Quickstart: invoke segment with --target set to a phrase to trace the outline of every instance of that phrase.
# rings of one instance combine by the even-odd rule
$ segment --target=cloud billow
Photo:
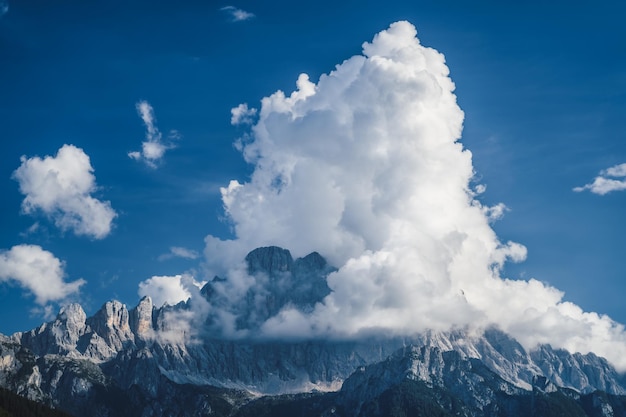
[[[35,296],[36,303],[43,306],[52,301],[60,301],[78,292],[81,286],[86,283],[82,278],[72,282],[65,282],[64,264],[51,253],[36,245],[29,245],[23,244],[14,246],[10,250],[0,251],[0,282],[7,281],[15,281],[28,290]]]
[[[524,261],[527,248],[517,243],[500,241],[489,223],[503,215],[505,206],[486,207],[476,199],[477,193],[469,188],[474,176],[471,153],[459,143],[464,115],[458,104],[443,54],[420,44],[414,27],[408,22],[396,22],[363,45],[363,54],[351,57],[314,83],[303,73],[297,80],[297,90],[288,95],[280,91],[262,99],[257,121],[240,150],[255,170],[247,183],[234,180],[221,190],[225,212],[233,227],[235,238],[230,241],[207,235],[205,252],[207,268],[229,278],[221,286],[232,285],[223,304],[244,302],[244,293],[255,279],[243,275],[240,260],[254,247],[275,245],[287,248],[297,257],[316,250],[339,269],[327,277],[331,292],[307,314],[288,306],[262,324],[259,331],[266,337],[353,337],[381,330],[394,334],[410,334],[427,329],[446,330],[455,327],[482,327],[496,324],[530,348],[541,342],[579,352],[593,351],[610,359],[622,369],[626,369],[626,337],[623,327],[606,316],[585,312],[573,303],[563,302],[563,292],[536,280],[511,280],[501,276],[504,263]],[[228,318],[233,309],[220,315]]]
[[[21,165],[13,173],[13,178],[18,181],[20,192],[25,195],[22,205],[23,212],[27,214],[34,214],[39,211],[48,216],[61,230],[71,230],[77,235],[83,235],[98,239],[106,237],[110,232],[117,213],[113,210],[109,201],[101,201],[92,196],[97,189],[93,168],[88,155],[81,149],[73,145],[65,145],[61,147],[55,156],[21,158]]]
[[[242,103],[236,107],[231,109],[231,125],[252,124],[257,113],[257,109],[253,108],[248,108],[247,103]]]
[[[141,297],[150,296],[155,306],[160,307],[165,304],[174,305],[182,301],[186,301],[191,295],[189,291],[182,285],[183,275],[178,275],[174,276],[154,276],[140,283],[138,293]]]

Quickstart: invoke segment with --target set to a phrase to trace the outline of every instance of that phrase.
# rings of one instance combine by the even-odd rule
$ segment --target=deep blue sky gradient
[[[517,279],[535,277],[565,291],[565,299],[626,323],[624,266],[626,258],[624,210],[626,191],[600,196],[571,189],[589,183],[599,171],[626,161],[626,8],[621,1],[577,2],[527,2],[516,6],[494,1],[462,2],[384,1],[238,2],[231,5],[256,14],[253,19],[235,23],[220,8],[229,4],[211,1],[11,0],[9,12],[0,19],[0,250],[22,243],[38,244],[66,262],[67,280],[87,279],[80,297],[89,315],[112,297],[133,306],[138,302],[137,284],[153,275],[171,275],[200,269],[201,260],[157,260],[171,245],[202,251],[206,234],[228,237],[231,229],[223,220],[219,189],[234,178],[244,182],[251,171],[231,143],[244,132],[230,125],[230,109],[244,102],[258,108],[259,100],[279,89],[290,93],[300,72],[307,72],[313,81],[362,49],[360,45],[397,20],[408,20],[417,27],[420,41],[446,55],[460,105],[466,115],[462,144],[472,151],[478,181],[488,186],[481,200],[488,204],[503,202],[511,209],[494,227],[502,241],[512,240],[528,246],[528,261],[505,267],[506,275]],[[65,143],[79,146],[90,156],[102,200],[108,200],[119,214],[113,234],[100,241],[61,232],[45,217],[20,214],[21,195],[11,174],[20,164],[20,156],[53,155]],[[163,163],[156,171],[128,158],[127,152],[139,149],[146,131],[134,107],[139,100],[146,100],[153,106],[161,132],[177,129],[182,136],[177,148],[167,152]],[[5,334],[34,327],[44,319],[30,312],[35,305],[32,296],[10,282],[0,283],[0,331]],[[36,220],[43,226],[36,234],[23,234]]]

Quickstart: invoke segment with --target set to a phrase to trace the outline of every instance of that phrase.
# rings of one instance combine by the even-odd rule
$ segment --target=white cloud
[[[504,203],[499,203],[493,206],[483,206],[482,208],[483,212],[487,217],[490,222],[493,222],[501,219],[506,211],[509,211],[509,209]]]
[[[157,258],[161,261],[171,259],[177,257],[187,259],[197,259],[201,256],[197,251],[189,249],[183,247],[171,246],[169,252],[161,255]]]
[[[180,134],[174,130],[170,131],[166,142],[163,140],[163,136],[156,125],[156,119],[152,106],[146,101],[141,101],[136,104],[137,110],[146,127],[146,140],[142,143],[142,147],[141,151],[132,151],[127,154],[132,159],[142,161],[152,168],[156,168],[164,156],[166,151],[176,147],[175,141],[180,139]]]
[[[609,168],[602,172],[603,175],[615,177],[626,177],[626,163],[624,163]]]
[[[223,11],[229,13],[233,21],[236,22],[248,20],[254,18],[255,16],[254,14],[232,6],[226,6],[219,9]]]
[[[242,145],[243,158],[255,167],[249,182],[232,181],[221,190],[225,213],[232,223],[236,237],[228,241],[207,235],[205,253],[208,268],[228,279],[220,283],[216,301],[226,333],[233,330],[233,304],[245,302],[245,291],[256,282],[242,271],[240,261],[248,251],[259,246],[276,245],[290,249],[295,257],[318,251],[339,269],[327,278],[332,292],[309,313],[305,314],[289,306],[260,326],[264,336],[351,337],[381,329],[398,334],[408,334],[428,329],[445,330],[455,326],[485,326],[496,324],[531,348],[539,342],[583,352],[595,351],[626,371],[626,339],[623,326],[605,316],[584,312],[578,307],[563,300],[563,292],[537,280],[511,280],[501,276],[505,261],[521,262],[526,258],[526,247],[513,242],[501,242],[489,224],[506,210],[504,204],[486,208],[474,198],[485,187],[470,188],[474,175],[471,153],[459,143],[464,115],[459,108],[444,57],[440,53],[419,43],[413,25],[398,21],[363,45],[363,55],[351,57],[313,84],[304,73],[297,80],[297,90],[287,96],[281,90],[263,99],[257,123],[251,128],[250,141]]]
[[[596,177],[592,183],[572,189],[576,192],[581,192],[587,190],[589,190],[593,193],[600,195],[604,195],[613,191],[617,191],[626,190],[626,167],[626,163],[622,164],[616,165],[600,172],[600,175]],[[615,179],[617,178],[625,178],[623,179]]]
[[[61,301],[76,293],[85,282],[82,278],[72,282],[64,282],[65,275],[63,263],[51,253],[36,245],[23,245],[14,246],[9,251],[0,251],[0,281],[14,281],[31,292],[35,297],[36,303],[43,306],[52,301]]]
[[[206,318],[211,307],[201,294],[200,289],[207,283],[196,281],[192,276],[185,274],[172,276],[154,276],[140,283],[138,292],[141,297],[147,296],[151,298],[154,305],[158,307],[165,305],[175,305],[180,302],[188,302],[189,309],[185,310],[176,309],[164,311],[165,318],[160,322],[159,326],[153,336],[167,343],[178,343],[183,344],[195,338],[203,327]]]
[[[174,305],[182,301],[186,301],[191,295],[181,284],[182,275],[177,275],[175,276],[154,276],[140,283],[138,293],[141,297],[148,296],[151,298],[155,306],[159,307],[165,304]]]
[[[257,108],[248,108],[247,102],[239,105],[236,107],[231,109],[231,125],[248,124],[252,124],[257,113]]]
[[[482,184],[479,184],[475,187],[474,191],[476,195],[479,195],[485,193],[487,188],[486,185]]]
[[[174,305],[182,301],[186,301],[191,297],[193,293],[203,286],[206,282],[201,282],[195,281],[190,275],[182,274],[184,275],[166,276],[154,276],[140,283],[138,293],[141,297],[148,296],[152,299],[154,305],[159,307],[165,304]]]
[[[109,201],[101,201],[90,195],[97,190],[95,178],[89,157],[82,149],[67,144],[62,146],[54,157],[48,156],[42,159],[38,157],[28,158],[22,155],[20,167],[14,171],[12,177],[19,182],[20,192],[26,196],[22,203],[22,210],[29,215],[39,210],[53,220],[57,226],[63,230],[71,230],[77,235],[85,235],[98,239],[102,239],[110,233],[113,219],[117,216]]]

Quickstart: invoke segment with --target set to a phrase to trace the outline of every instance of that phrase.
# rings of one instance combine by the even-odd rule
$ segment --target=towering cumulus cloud
[[[248,250],[269,244],[288,248],[298,257],[317,250],[339,269],[327,278],[331,292],[307,314],[288,306],[261,325],[261,332],[268,336],[349,337],[381,331],[393,334],[408,334],[426,329],[446,330],[456,326],[480,327],[496,324],[529,347],[543,342],[577,351],[596,351],[626,370],[626,340],[623,327],[607,317],[583,312],[578,306],[562,301],[563,293],[536,280],[520,281],[501,277],[504,262],[525,260],[526,250],[521,244],[500,241],[489,224],[495,212],[503,213],[503,206],[484,207],[470,187],[474,174],[471,155],[459,142],[464,116],[453,93],[454,87],[442,54],[420,44],[412,24],[398,21],[363,45],[363,54],[346,60],[314,84],[304,73],[298,77],[296,91],[287,96],[281,90],[262,100],[257,123],[252,126],[248,141],[241,144],[243,156],[255,168],[249,182],[232,181],[222,192],[224,208],[237,237],[224,241],[208,235],[205,253],[209,267],[227,277],[233,288],[225,292],[233,303],[251,282],[231,262],[242,259]]]

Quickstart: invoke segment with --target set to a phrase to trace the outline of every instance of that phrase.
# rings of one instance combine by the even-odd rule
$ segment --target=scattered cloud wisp
[[[223,7],[219,9],[227,13],[231,16],[233,22],[245,21],[254,18],[255,16],[254,14],[243,10],[233,6],[229,5]]]
[[[193,260],[197,259],[201,256],[197,251],[189,249],[183,247],[171,246],[169,252],[161,255],[158,258],[158,260],[162,261],[174,258],[180,258]]]
[[[626,163],[616,165],[600,172],[600,175],[596,176],[593,182],[573,189],[576,192],[581,192],[587,190],[595,194],[602,195],[608,194],[609,192],[626,190]]]
[[[118,214],[113,210],[109,201],[101,201],[90,195],[97,190],[95,178],[89,157],[82,149],[66,144],[61,147],[55,156],[21,158],[21,166],[14,171],[12,177],[18,181],[20,192],[25,195],[22,205],[23,213],[30,214],[40,211],[53,220],[56,225],[63,230],[71,230],[77,235],[84,235],[97,239],[101,239],[107,236],[111,230],[113,220]]]
[[[257,114],[257,108],[248,108],[247,103],[242,103],[236,107],[231,109],[231,124],[234,125],[242,125],[240,124],[248,125],[252,124]]]
[[[142,143],[142,147],[141,151],[132,151],[127,154],[132,159],[142,161],[151,168],[156,168],[163,158],[166,151],[176,147],[175,141],[180,139],[180,134],[174,130],[170,131],[167,142],[163,140],[163,136],[156,124],[156,118],[152,107],[147,101],[143,100],[136,104],[136,108],[139,115],[143,121],[146,127],[146,140]]]

